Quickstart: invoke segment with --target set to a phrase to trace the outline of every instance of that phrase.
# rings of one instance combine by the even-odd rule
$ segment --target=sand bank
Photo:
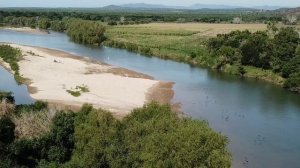
[[[116,67],[83,57],[79,57],[65,52],[42,48],[10,44],[13,47],[19,48],[22,52],[23,58],[19,63],[20,69],[20,73],[24,78],[29,79],[28,86],[31,97],[37,100],[44,100],[54,104],[62,104],[67,106],[78,107],[85,103],[93,104],[97,108],[101,108],[109,110],[122,116],[128,114],[132,109],[143,106],[146,103],[153,100],[168,104],[173,96],[172,83],[157,81],[150,76],[122,68]],[[76,91],[77,86],[83,86],[88,88],[89,92],[81,92],[80,96],[76,97],[67,92],[69,90]]]
[[[26,33],[37,34],[48,34],[49,32],[45,30],[35,29],[28,27],[21,27],[17,28],[11,27],[4,27],[3,29],[7,30],[11,30],[13,31]]]

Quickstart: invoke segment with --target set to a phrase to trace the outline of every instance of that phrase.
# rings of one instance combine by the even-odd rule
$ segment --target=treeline
[[[76,9],[4,9],[0,10],[0,22],[2,18],[13,17],[28,17],[32,18],[39,17],[44,18],[42,17],[48,18],[51,20],[61,20],[66,17],[72,18],[76,18],[85,20],[98,21],[105,22],[113,24],[136,24],[154,22],[196,22],[215,23],[219,23],[224,22],[228,23],[232,22],[234,18],[239,17],[245,22],[252,22],[281,21],[283,20],[284,16],[278,13],[274,12],[260,12],[256,10],[249,11],[245,10],[183,10],[178,12],[161,10],[143,11],[120,11],[116,10]]]
[[[2,21],[3,25],[11,26],[24,27],[38,28],[46,30],[50,29],[56,31],[62,32],[66,31],[69,37],[75,42],[85,44],[101,44],[105,39],[104,33],[105,31],[105,27],[102,23],[95,21],[90,21],[79,19],[70,18],[65,18],[61,20],[52,20],[48,18],[42,17],[44,18],[36,17],[14,17],[10,16],[5,18]]]
[[[242,76],[245,72],[246,73],[242,66],[253,66],[267,70],[271,70],[275,73],[279,73],[283,77],[287,79],[284,84],[285,87],[291,90],[298,91],[300,92],[300,43],[299,33],[295,29],[290,27],[278,29],[273,25],[269,25],[269,31],[260,31],[253,33],[247,31],[234,31],[228,34],[220,34],[215,38],[210,39],[208,42],[208,47],[211,53],[217,57],[217,68],[222,69],[227,64],[240,66],[239,71]]]
[[[57,112],[55,116],[52,120],[52,125],[50,131],[39,137],[30,139],[17,137],[14,132],[16,127],[12,116],[31,111],[38,113],[47,110],[47,104],[40,102],[30,105],[20,105],[14,108],[4,115],[0,116],[0,167],[111,167],[200,167],[208,167],[215,168],[231,166],[231,157],[227,149],[228,139],[209,128],[207,123],[203,121],[198,121],[187,118],[179,118],[176,113],[172,112],[168,105],[159,105],[155,103],[148,104],[142,108],[136,109],[129,115],[121,120],[115,119],[110,112],[94,109],[89,105],[84,105],[79,112],[65,111]],[[2,101],[6,98],[2,96]]]
[[[138,46],[137,44],[129,42],[118,41],[114,40],[107,40],[109,41],[105,41],[104,45],[116,48],[125,49],[129,51],[138,53],[148,56],[152,56],[153,54],[151,48],[146,46]]]
[[[71,19],[66,22],[66,26],[67,34],[74,42],[85,44],[97,44],[99,45],[106,39],[104,35],[105,30],[105,26],[101,23],[97,22],[80,20],[76,19]],[[58,25],[62,25],[64,23],[62,22],[57,22]]]

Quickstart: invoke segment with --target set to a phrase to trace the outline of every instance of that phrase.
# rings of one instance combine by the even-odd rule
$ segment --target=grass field
[[[151,56],[156,56],[165,59],[169,59],[177,61],[184,62],[197,66],[215,67],[216,63],[216,58],[207,51],[206,44],[206,40],[219,34],[228,33],[235,30],[241,30],[239,31],[248,30],[252,32],[268,29],[266,24],[217,24],[195,23],[151,23],[149,24],[119,26],[112,26],[107,28],[106,35],[108,39],[105,44],[112,47],[128,49],[127,50]],[[246,71],[245,76],[248,77],[266,80],[277,84],[282,85],[283,79],[278,75],[270,71],[267,72],[258,68],[252,67],[245,67]],[[236,74],[237,67],[225,67],[224,71],[229,73]]]
[[[105,44],[112,47],[123,48],[147,55],[151,55],[166,59],[170,59],[178,61],[185,62],[195,65],[213,66],[215,60],[210,57],[205,47],[205,43],[207,39],[221,33],[228,33],[234,30],[245,30],[247,29],[251,31],[266,30],[266,24],[216,24],[194,23],[151,23],[149,24],[119,26],[113,26],[108,28],[106,32],[108,39]]]
[[[260,30],[266,30],[267,27],[266,24],[218,24],[198,23],[151,23],[149,24],[145,24],[137,25],[125,26],[127,27],[131,27],[140,30],[149,30],[161,32],[185,32],[189,32],[197,35],[204,36],[214,36],[218,34],[227,33],[228,33],[234,30],[245,30],[247,29],[252,32]]]

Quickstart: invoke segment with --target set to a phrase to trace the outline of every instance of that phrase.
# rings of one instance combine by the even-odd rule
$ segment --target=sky
[[[185,1],[179,0],[163,0],[165,1],[159,0],[119,0],[0,0],[0,7],[100,7],[108,5],[117,5],[131,3],[139,3],[160,4],[169,5],[188,6],[197,3],[206,4],[228,5],[249,7],[254,6],[262,6],[266,5],[271,6],[296,7],[300,7],[300,0],[183,0]]]

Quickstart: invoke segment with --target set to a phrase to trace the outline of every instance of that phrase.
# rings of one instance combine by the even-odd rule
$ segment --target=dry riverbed
[[[94,107],[109,110],[119,116],[123,116],[129,113],[132,109],[143,106],[146,103],[153,100],[162,103],[169,103],[174,94],[172,89],[173,83],[159,81],[155,80],[150,76],[122,68],[116,67],[83,57],[76,56],[65,52],[43,48],[10,44],[12,47],[19,48],[23,55],[22,60],[18,63],[20,67],[20,74],[29,81],[27,83],[31,97],[37,100],[44,100],[55,106],[78,107],[85,103],[93,104]]]

